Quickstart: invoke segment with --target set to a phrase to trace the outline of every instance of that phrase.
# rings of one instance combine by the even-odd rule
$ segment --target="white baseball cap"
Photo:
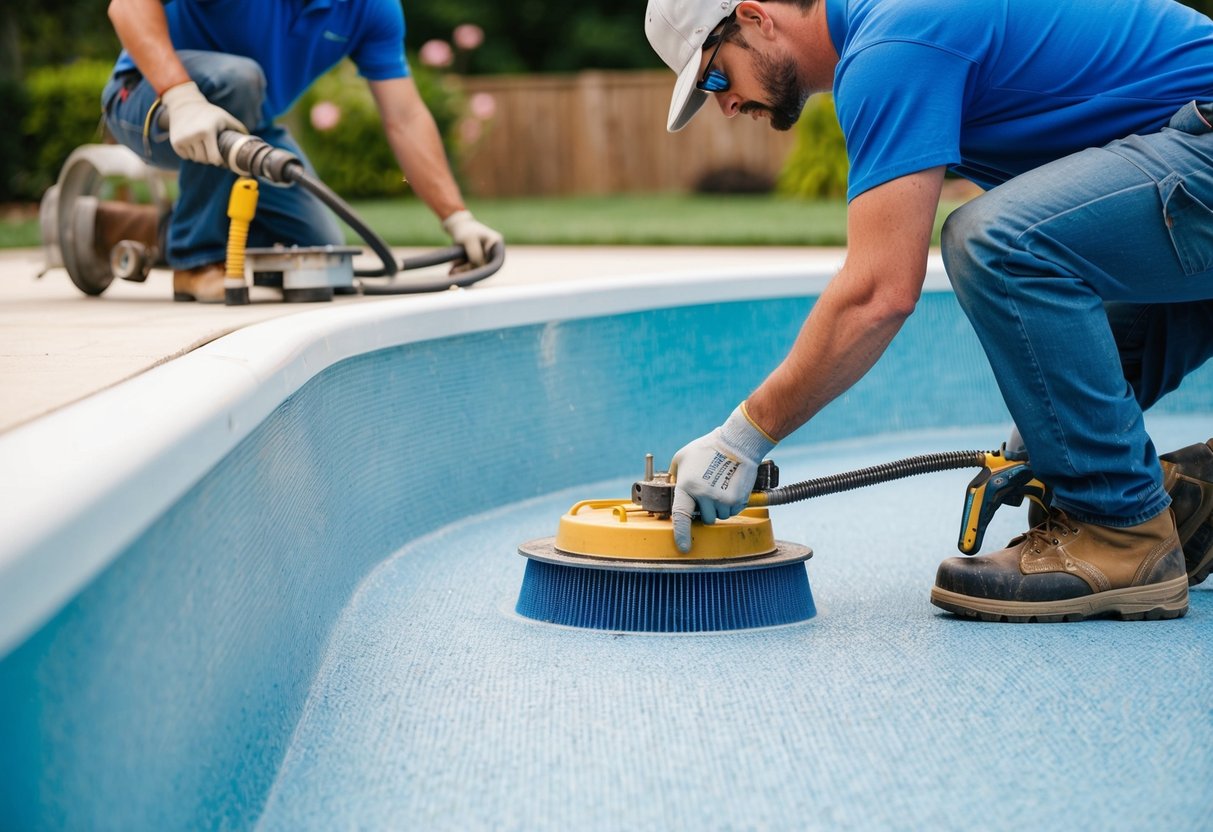
[[[700,75],[703,45],[710,33],[731,13],[742,0],[649,0],[645,21],[645,31],[650,44],[662,59],[678,76],[673,93],[667,126],[668,132],[676,132],[686,125],[707,100],[709,94],[696,88]]]

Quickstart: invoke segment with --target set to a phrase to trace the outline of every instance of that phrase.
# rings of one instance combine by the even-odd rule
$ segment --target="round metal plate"
[[[554,547],[555,536],[525,542],[519,548],[519,554],[525,557],[555,564],[599,569],[633,571],[665,571],[676,572],[725,571],[763,568],[805,561],[812,557],[812,549],[804,545],[777,540],[774,552],[747,558],[733,558],[721,560],[651,560],[619,559],[570,554]]]
[[[84,293],[94,296],[102,294],[114,279],[108,257],[102,257],[95,251],[95,238],[96,218],[99,201],[95,196],[88,195],[76,199],[68,222],[62,228],[61,251],[66,269],[73,283]]]

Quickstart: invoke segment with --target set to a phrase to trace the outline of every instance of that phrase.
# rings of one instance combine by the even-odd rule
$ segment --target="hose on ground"
[[[321,181],[311,176],[300,166],[292,170],[294,181],[321,200],[355,231],[370,247],[381,260],[382,266],[376,269],[360,269],[355,271],[356,277],[389,277],[395,275],[399,269],[393,255],[385,241],[375,232],[369,228],[345,201]]]
[[[218,144],[226,166],[238,174],[262,178],[275,183],[300,186],[318,198],[354,230],[370,247],[381,260],[380,268],[354,270],[355,277],[395,277],[400,271],[466,259],[466,252],[462,246],[452,246],[404,260],[398,265],[387,243],[363,221],[344,200],[319,179],[308,172],[299,158],[288,151],[270,145],[260,138],[229,130],[219,133]],[[498,244],[491,250],[489,261],[478,267],[455,272],[447,276],[425,280],[400,280],[378,285],[362,284],[363,294],[384,295],[433,292],[456,287],[466,287],[496,273],[504,262],[504,244]]]

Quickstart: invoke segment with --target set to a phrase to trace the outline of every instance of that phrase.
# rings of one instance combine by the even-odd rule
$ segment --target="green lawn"
[[[0,248],[31,247],[40,246],[41,242],[37,218],[10,219],[5,218],[0,220]]]
[[[642,196],[542,198],[473,200],[471,206],[478,218],[503,232],[508,243],[559,245],[845,245],[845,204],[841,201],[807,201],[765,196],[648,195]],[[441,246],[449,243],[436,220],[417,199],[353,201],[352,208],[390,244],[402,246]],[[37,219],[0,220],[0,247],[38,246],[40,242]],[[944,216],[955,207],[955,202],[942,205],[935,233]]]

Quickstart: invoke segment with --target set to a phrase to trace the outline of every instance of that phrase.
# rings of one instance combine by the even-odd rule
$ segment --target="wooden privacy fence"
[[[481,197],[617,193],[691,190],[705,173],[736,166],[773,179],[794,143],[793,134],[773,131],[765,120],[753,121],[747,117],[724,119],[713,100],[689,126],[672,135],[665,128],[675,75],[668,71],[592,71],[570,76],[504,76],[463,78],[463,88],[470,101],[480,92],[492,96],[493,116],[484,122],[482,135],[464,151],[461,167],[469,191]]]

